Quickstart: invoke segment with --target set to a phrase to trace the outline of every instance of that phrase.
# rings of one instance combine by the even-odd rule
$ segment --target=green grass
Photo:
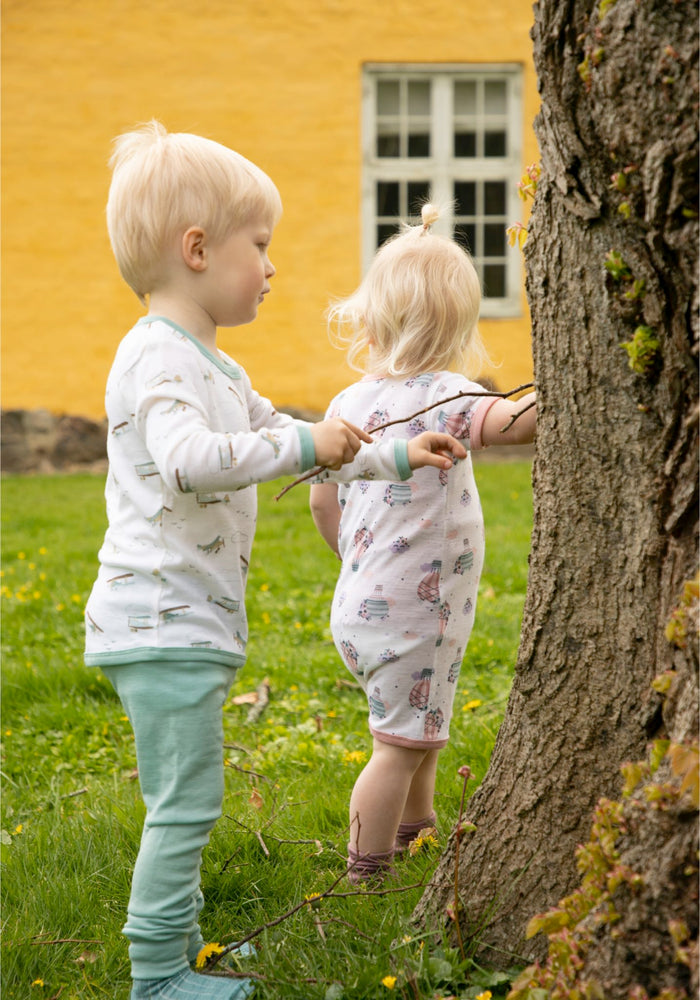
[[[249,579],[250,644],[247,667],[240,672],[225,711],[227,793],[222,817],[204,857],[203,886],[207,900],[202,923],[207,938],[228,944],[265,925],[246,968],[263,977],[255,1000],[373,1000],[380,997],[475,997],[488,986],[496,996],[498,979],[429,940],[422,946],[407,922],[413,907],[438,858],[434,852],[403,863],[396,894],[334,896],[270,926],[310,894],[327,891],[343,872],[348,797],[369,745],[363,695],[339,680],[349,679],[332,644],[327,619],[338,563],[316,534],[307,511],[307,489],[300,486],[275,503],[279,483],[260,488],[260,519]],[[88,475],[3,479],[3,546],[2,829],[3,901],[2,1000],[128,998],[129,978],[126,944],[121,932],[143,815],[135,773],[134,741],[119,702],[100,672],[82,665],[82,609],[96,571],[96,555],[104,528],[103,479]],[[531,514],[530,468],[528,463],[479,464],[477,475],[486,520],[487,554],[473,633],[459,685],[450,746],[441,753],[437,805],[443,840],[457,817],[462,786],[456,770],[465,762],[482,779],[506,703],[516,653],[526,581]],[[271,701],[258,722],[248,722],[248,705],[234,701],[268,678]],[[380,981],[389,974],[398,977],[392,990]],[[341,880],[335,894],[351,889]]]

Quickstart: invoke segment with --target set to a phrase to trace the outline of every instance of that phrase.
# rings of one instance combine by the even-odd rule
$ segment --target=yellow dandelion
[[[82,603],[82,597],[78,594],[72,594],[71,597],[71,601],[77,604],[78,604]]]
[[[270,624],[271,619],[269,613],[265,611],[262,615],[262,619],[265,624]]]
[[[48,551],[45,546],[43,546],[38,549],[40,555],[46,555]]]
[[[270,584],[264,583],[259,587],[262,592],[266,592],[270,590],[269,585]]]
[[[26,558],[26,554],[23,552],[19,552],[17,556],[18,559],[21,560],[25,560]]]
[[[43,980],[44,979],[38,979],[34,980],[31,984],[32,987],[36,986],[39,987],[44,987],[45,984]]]
[[[301,622],[297,621],[294,624],[295,629],[302,629],[303,626],[302,626]]]
[[[65,610],[65,605],[61,602],[60,602],[55,605],[55,610],[59,612]]]
[[[491,991],[487,990],[479,994],[478,994],[475,1000],[492,1000],[492,995]]]
[[[466,703],[463,707],[463,711],[473,710],[481,705],[483,702],[479,699],[473,699]]]
[[[32,562],[28,563],[28,567],[31,571],[32,570],[36,569],[36,564]]]
[[[208,961],[211,956],[221,954],[225,948],[218,943],[208,943],[203,946],[198,953],[196,958],[195,965],[196,969],[202,969],[207,965]]]
[[[14,834],[16,835],[21,834],[23,830],[23,824],[19,824],[15,827]]]
[[[386,988],[390,990],[394,989],[397,981],[397,977],[392,975],[386,975],[381,981],[382,985]]]
[[[353,751],[346,751],[343,757],[343,762],[346,764],[363,763],[367,758],[365,751],[359,750],[355,750]]]

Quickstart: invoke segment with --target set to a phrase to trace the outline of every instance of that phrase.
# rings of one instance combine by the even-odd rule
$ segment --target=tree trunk
[[[687,651],[664,720],[661,699],[650,682],[681,656],[664,635],[665,626],[697,564],[697,10],[689,0],[542,0],[535,5],[534,52],[543,106],[535,124],[542,164],[525,248],[538,398],[538,428],[533,477],[535,510],[528,590],[513,688],[487,776],[470,801],[466,818],[477,830],[459,837],[460,933],[491,966],[508,967],[517,957],[541,958],[547,941],[524,938],[531,916],[554,905],[578,883],[574,848],[588,839],[594,806],[601,796],[619,798],[621,763],[646,757],[648,741],[671,726],[678,741],[697,737],[696,659]],[[414,912],[419,925],[451,927],[447,909],[454,902],[457,831],[453,831],[433,882]]]

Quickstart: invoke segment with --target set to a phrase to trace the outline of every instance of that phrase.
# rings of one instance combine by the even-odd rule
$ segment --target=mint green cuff
[[[404,439],[394,439],[394,456],[399,476],[401,480],[406,480],[412,477],[413,471],[409,463],[408,454],[408,442]]]
[[[309,426],[301,423],[296,424],[300,440],[301,450],[301,472],[305,472],[316,465],[316,459],[315,448],[311,431]]]
[[[184,647],[137,647],[130,649],[91,653],[84,653],[85,666],[107,666],[152,661],[185,662],[195,664],[199,661],[207,661],[211,663],[218,663],[232,667],[242,667],[246,661],[246,657],[238,653],[209,648]]]

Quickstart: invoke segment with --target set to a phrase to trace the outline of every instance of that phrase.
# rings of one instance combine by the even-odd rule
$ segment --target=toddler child
[[[204,900],[200,888],[200,856],[223,805],[222,707],[237,670],[244,663],[248,630],[243,596],[256,518],[256,483],[324,464],[342,478],[410,479],[412,469],[429,463],[446,470],[464,447],[446,433],[426,434],[413,441],[370,443],[369,435],[338,417],[312,425],[276,413],[269,401],[256,393],[242,367],[216,347],[217,326],[234,327],[254,321],[275,272],[267,252],[282,208],[278,191],[266,174],[236,152],[200,136],[169,133],[156,121],[116,139],[107,212],[109,236],[122,275],[148,309],[119,345],[106,388],[109,469],[106,487],[108,527],[99,555],[100,569],[86,608],[86,664],[100,666],[117,691],[134,730],[140,785],[147,810],[124,931],[130,943],[133,1000],[239,1000],[253,992],[252,981],[200,976],[189,968],[204,944],[197,920]]]
[[[310,505],[317,528],[342,561],[331,610],[331,628],[340,656],[367,694],[374,751],[352,790],[350,809],[349,878],[355,882],[383,877],[395,856],[423,829],[437,822],[433,805],[438,752],[446,745],[457,680],[473,622],[484,551],[483,517],[469,456],[449,470],[423,469],[408,483],[324,483],[311,486]],[[407,440],[429,428],[450,432],[472,450],[491,445],[508,445],[533,441],[536,411],[531,407],[502,432],[515,413],[534,403],[534,392],[517,402],[473,394],[484,389],[458,372],[468,350],[482,351],[477,330],[480,284],[470,256],[451,239],[433,233],[430,228],[439,212],[428,204],[422,210],[423,224],[403,231],[382,246],[357,291],[330,309],[330,320],[349,335],[351,363],[364,351],[366,376],[339,394],[331,403],[327,414],[352,421],[370,431],[388,422],[416,415],[390,429]]]

